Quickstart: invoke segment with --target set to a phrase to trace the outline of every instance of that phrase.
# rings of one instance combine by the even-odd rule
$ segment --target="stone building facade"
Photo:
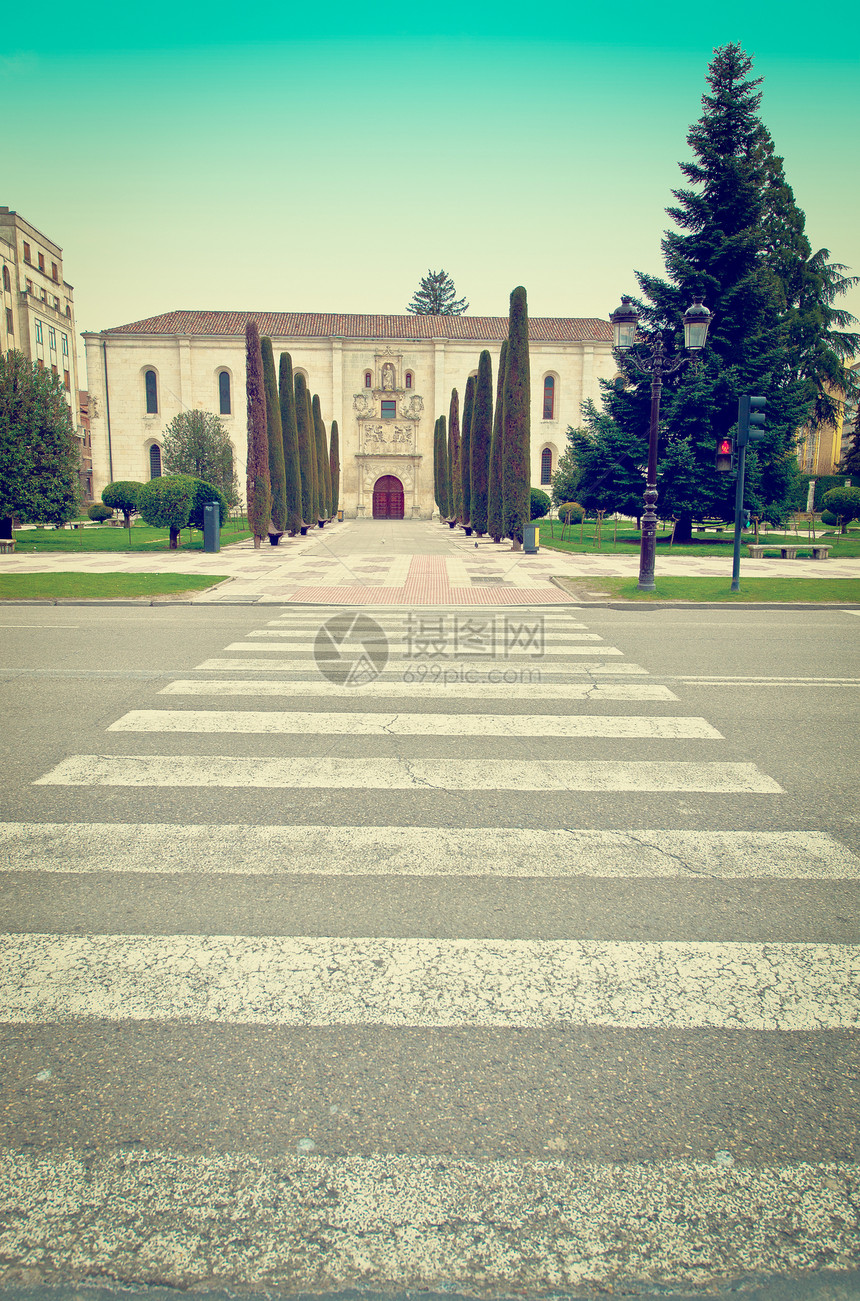
[[[272,337],[276,361],[280,352],[290,352],[294,370],[303,372],[311,392],[319,394],[326,429],[335,418],[339,426],[342,475],[340,499],[346,517],[378,515],[431,518],[434,511],[433,432],[436,417],[448,413],[451,390],[456,387],[462,400],[468,375],[476,374],[480,350],[489,349],[496,370],[501,343],[507,333],[507,318],[460,316],[391,316],[306,313],[256,313],[260,334]],[[83,336],[86,344],[95,495],[112,479],[146,480],[161,472],[161,446],[165,428],[178,412],[195,407],[220,414],[234,444],[239,482],[243,484],[247,443],[244,336],[246,313],[178,311]],[[546,488],[564,449],[566,427],[579,423],[581,401],[599,398],[599,380],[615,375],[609,322],[591,319],[532,318],[529,323],[532,400],[532,483]]]

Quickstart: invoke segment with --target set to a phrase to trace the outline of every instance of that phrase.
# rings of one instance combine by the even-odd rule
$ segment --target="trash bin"
[[[204,552],[215,553],[220,551],[220,505],[218,501],[204,503],[204,509],[203,548]]]
[[[538,523],[530,523],[525,525],[523,530],[524,536],[523,541],[525,554],[536,554],[539,550],[539,527]]]
[[[343,514],[343,508],[339,508],[337,514],[337,518],[338,522],[342,522],[344,517]]]

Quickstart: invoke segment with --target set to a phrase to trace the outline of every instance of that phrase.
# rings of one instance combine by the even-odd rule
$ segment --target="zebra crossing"
[[[860,1023],[860,964],[854,944],[797,939],[791,911],[860,876],[860,861],[826,832],[648,826],[646,796],[698,796],[723,808],[778,805],[784,788],[756,764],[722,757],[726,738],[708,719],[685,712],[682,685],[671,690],[565,610],[545,614],[539,655],[525,637],[495,656],[473,648],[456,662],[415,639],[397,612],[372,613],[380,638],[353,649],[362,675],[333,681],[317,667],[321,611],[286,610],[106,724],[103,752],[69,754],[33,780],[34,787],[80,790],[82,821],[0,823],[0,872],[44,876],[59,919],[75,891],[102,888],[125,916],[144,915],[152,892],[171,890],[157,930],[126,929],[90,890],[90,928],[3,934],[0,1022],[56,1064],[33,1074],[41,1090],[75,1062],[57,1043],[71,1035],[79,1061],[98,1063],[104,1078],[81,1080],[98,1095],[55,1149],[0,1155],[3,1252],[23,1268],[94,1271],[127,1281],[156,1277],[174,1285],[284,1285],[314,1291],[354,1286],[536,1291],[649,1283],[691,1287],[724,1278],[856,1265],[858,1174],[827,1136],[829,1085],[817,1045],[843,1055]],[[773,914],[731,937],[697,934],[684,904],[701,897],[697,914],[760,894]],[[315,895],[351,909],[368,924],[321,932],[304,924]],[[781,1136],[792,1108],[818,1116],[818,1140],[786,1151]],[[767,1136],[763,1155],[735,1107],[752,1080],[769,1095],[750,1107]],[[671,910],[676,900],[672,935],[639,938],[647,908]],[[633,810],[630,828],[576,824],[577,811],[594,811]],[[523,825],[481,824],[485,799],[498,798]],[[814,1062],[808,1103],[782,1045]],[[196,799],[193,821],[165,818],[168,791]],[[307,817],[279,816],[281,792],[307,793]],[[155,1070],[153,1088],[141,1091],[140,1062]],[[717,1100],[697,1105],[687,1078]],[[534,826],[541,795],[557,799]],[[149,1116],[152,1133],[127,1145]],[[352,799],[339,822],[337,795]]]

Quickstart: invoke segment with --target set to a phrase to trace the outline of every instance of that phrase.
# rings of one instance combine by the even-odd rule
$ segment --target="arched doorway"
[[[403,485],[399,479],[390,475],[386,475],[377,480],[373,489],[373,519],[403,519],[405,511]]]

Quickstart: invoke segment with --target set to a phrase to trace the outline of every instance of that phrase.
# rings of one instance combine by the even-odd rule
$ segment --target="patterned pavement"
[[[578,600],[553,583],[553,579],[637,575],[638,549],[613,550],[610,544],[601,551],[571,555],[545,548],[533,556],[511,551],[510,546],[449,531],[434,522],[350,520],[313,534],[254,550],[252,540],[227,545],[216,555],[197,552],[100,553],[0,556],[0,573],[82,572],[211,574],[231,580],[193,597],[194,604],[229,603],[467,607],[557,605],[576,604]],[[860,577],[860,560],[742,560],[743,576],[824,578]],[[702,558],[659,554],[658,575],[725,576],[730,570],[731,556]]]

